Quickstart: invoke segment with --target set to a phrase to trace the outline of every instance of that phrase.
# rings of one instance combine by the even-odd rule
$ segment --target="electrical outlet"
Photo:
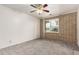
[[[7,41],[10,43],[12,43],[12,40]]]

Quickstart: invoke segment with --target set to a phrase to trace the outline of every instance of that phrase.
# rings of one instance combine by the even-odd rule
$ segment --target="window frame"
[[[59,33],[59,28],[60,24],[59,26],[60,21],[59,23],[59,18],[55,18],[51,19],[45,20],[45,32],[48,33]],[[56,20],[54,19],[58,19],[58,32],[52,31],[47,32],[46,29],[46,21]]]

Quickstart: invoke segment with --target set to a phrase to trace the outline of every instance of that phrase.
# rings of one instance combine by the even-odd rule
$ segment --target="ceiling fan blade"
[[[30,6],[31,6],[35,8],[37,8],[37,7],[31,4]]]
[[[42,11],[49,12],[49,10],[48,10],[44,10]]]
[[[45,4],[43,6],[44,8],[48,6],[49,5]]]
[[[37,11],[35,10],[29,12],[32,12],[30,13]]]

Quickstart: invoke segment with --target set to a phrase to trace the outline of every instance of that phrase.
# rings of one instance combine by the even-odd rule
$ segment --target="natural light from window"
[[[48,20],[45,21],[46,27],[46,32],[58,33],[59,31],[59,18],[56,18]]]

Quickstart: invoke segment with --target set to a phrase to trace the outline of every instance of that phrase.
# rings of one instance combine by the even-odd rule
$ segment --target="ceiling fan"
[[[33,13],[31,12],[36,12],[40,14],[43,12],[45,12],[50,13],[48,12],[50,11],[45,8],[49,5],[47,4],[31,4],[30,6],[36,9],[29,12]]]

